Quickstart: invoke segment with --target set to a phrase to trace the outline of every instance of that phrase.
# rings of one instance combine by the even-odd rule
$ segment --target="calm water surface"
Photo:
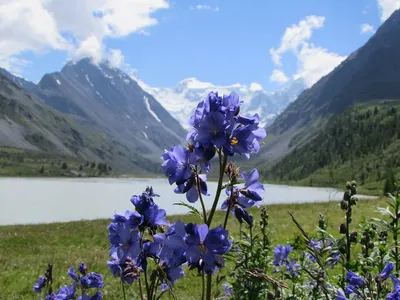
[[[95,179],[60,179],[2,178],[0,182],[0,225],[39,223],[60,222],[87,219],[109,218],[116,212],[122,213],[129,209],[133,209],[130,199],[132,195],[139,194],[148,186],[153,186],[155,192],[162,196],[155,199],[156,203],[170,214],[187,213],[187,208],[172,204],[186,200],[185,195],[178,195],[173,192],[173,186],[169,185],[166,179],[109,179],[105,178]],[[302,203],[307,202],[322,202],[341,199],[342,193],[333,189],[323,188],[293,187],[278,185],[265,185],[264,204]],[[209,190],[211,195],[215,195],[216,183],[209,183]],[[208,209],[212,204],[211,197],[204,197]],[[200,210],[200,204],[196,202],[195,206]],[[222,196],[220,202],[222,203]]]

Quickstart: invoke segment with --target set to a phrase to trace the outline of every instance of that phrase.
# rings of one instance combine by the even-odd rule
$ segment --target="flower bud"
[[[348,182],[346,182],[346,189],[351,189],[351,184],[348,180]]]
[[[350,241],[354,243],[358,242],[357,241],[357,233],[358,232],[354,231],[350,234]]]
[[[226,166],[225,170],[225,174],[226,173],[230,180],[230,182],[234,184],[238,182],[239,178],[239,168],[235,163],[231,162]]]
[[[346,210],[348,207],[348,205],[346,201],[344,200],[343,199],[340,203],[341,208],[342,210]]]
[[[275,299],[275,296],[273,292],[269,291],[267,294],[267,298],[268,300],[272,300]]]
[[[350,194],[348,192],[344,192],[343,199],[345,201],[349,201],[350,199]]]
[[[340,234],[346,234],[347,228],[345,224],[341,224],[340,227]]]

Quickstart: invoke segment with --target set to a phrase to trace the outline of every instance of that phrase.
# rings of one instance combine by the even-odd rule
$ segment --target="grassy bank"
[[[91,270],[102,273],[105,277],[104,299],[121,299],[120,286],[118,281],[113,278],[106,266],[108,255],[107,226],[110,220],[95,220],[64,223],[34,225],[8,226],[0,226],[0,299],[37,299],[32,291],[32,287],[39,275],[43,273],[48,263],[54,263],[55,286],[71,282],[65,273],[71,264],[77,266],[81,261],[85,261]],[[338,228],[344,218],[338,202],[331,202],[327,203],[282,205],[272,205],[267,207],[270,218],[270,227],[273,244],[288,242],[298,233],[287,212],[293,212],[306,231],[314,232],[317,225],[319,212],[325,214],[328,224],[328,230],[338,236]],[[177,282],[176,291],[178,299],[200,299],[200,280],[195,277],[195,271],[187,272],[185,277]],[[355,230],[363,215],[367,218],[377,215],[374,210],[379,206],[386,206],[386,199],[381,198],[376,200],[361,200],[357,205],[353,213],[353,227]],[[200,222],[197,218],[191,215],[182,215],[168,218],[172,222],[179,219],[185,222]],[[229,231],[237,238],[239,231],[238,222],[231,217],[228,226]],[[224,212],[218,211],[215,217],[213,227],[223,222]],[[255,208],[250,211],[258,221],[259,213]],[[127,292],[131,295],[136,295],[136,285]],[[225,270],[229,270],[229,264]]]
[[[49,153],[5,147],[0,147],[0,177],[83,177],[88,177],[111,176],[115,175],[111,167],[105,164],[88,161],[84,161],[75,157],[65,156]]]

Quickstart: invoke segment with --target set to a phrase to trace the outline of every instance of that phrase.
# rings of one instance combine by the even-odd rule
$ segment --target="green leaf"
[[[202,215],[200,213],[195,207],[183,202],[182,200],[180,203],[175,203],[172,205],[183,206],[189,208],[190,213],[191,213],[197,216],[202,219],[203,219]]]

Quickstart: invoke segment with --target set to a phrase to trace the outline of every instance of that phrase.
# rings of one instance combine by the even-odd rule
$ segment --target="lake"
[[[174,186],[170,186],[166,179],[125,179],[116,178],[64,179],[52,178],[48,179],[38,178],[1,178],[0,183],[0,225],[43,223],[109,218],[116,212],[123,213],[128,209],[132,210],[133,206],[130,201],[132,195],[139,194],[148,186],[153,186],[155,192],[161,195],[154,201],[169,214],[179,214],[187,212],[187,208],[172,204],[186,200],[185,196],[173,193]],[[341,200],[342,192],[329,188],[296,187],[279,185],[265,185],[265,190],[263,204],[281,204],[292,203],[321,202],[333,200]],[[204,197],[207,208],[211,207],[217,184],[212,181],[209,185],[210,197]],[[221,204],[226,194],[223,193],[220,202]],[[194,204],[200,211],[200,203]]]

